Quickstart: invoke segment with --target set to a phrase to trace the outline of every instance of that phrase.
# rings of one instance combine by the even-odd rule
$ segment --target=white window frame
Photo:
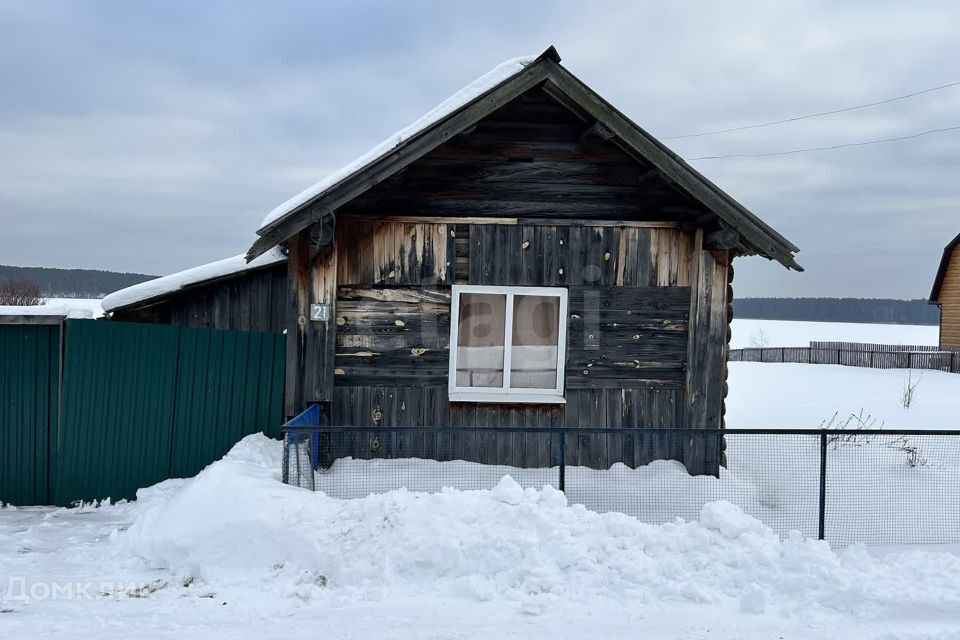
[[[564,372],[566,357],[568,300],[568,289],[561,287],[491,286],[480,285],[452,285],[451,316],[448,392],[450,401],[459,402],[526,403],[542,403],[565,404],[564,391]],[[463,293],[502,295],[506,297],[504,336],[503,387],[457,387],[457,368],[460,298]],[[542,296],[559,298],[559,313],[556,387],[548,389],[526,388],[510,388],[513,328],[514,297],[518,295]]]

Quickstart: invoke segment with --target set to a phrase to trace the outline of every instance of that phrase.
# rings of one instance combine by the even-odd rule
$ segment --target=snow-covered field
[[[910,408],[903,408],[900,397],[908,378],[908,371],[897,369],[886,370],[825,365],[735,362],[729,364],[730,392],[727,401],[727,426],[731,428],[816,428],[829,425],[835,413],[834,427],[852,415],[868,419],[875,428],[926,429],[960,429],[960,376],[931,370],[912,372],[912,382],[919,380]],[[932,326],[806,322],[734,319],[731,344],[732,348],[749,347],[761,332],[770,346],[805,346],[811,341],[845,341],[896,344],[937,345],[938,327]]]
[[[912,382],[918,382],[910,408],[903,408],[900,398],[909,375],[906,369],[875,369],[829,365],[736,362],[729,364],[729,394],[727,400],[727,426],[731,428],[818,428],[829,423],[835,414],[834,426],[851,415],[862,416],[877,428],[904,429],[960,429],[960,375],[930,370],[912,372]]]
[[[847,323],[828,323],[824,322],[741,319],[734,318],[732,325],[731,348],[741,348],[759,346],[793,347],[807,346],[810,341],[836,341],[915,345],[936,345],[938,341],[938,327],[931,325],[910,325]],[[757,342],[763,339],[763,345]]]
[[[481,473],[461,462],[456,474],[408,473],[408,489],[345,500],[279,483],[281,444],[253,435],[193,479],[168,481],[140,492],[137,502],[70,509],[0,508],[0,638],[211,638],[742,638],[960,638],[960,545],[834,548],[810,538],[816,523],[816,437],[798,436],[786,446],[759,436],[728,438],[729,469],[719,478],[688,478],[678,463],[660,461],[637,471],[569,469],[567,496],[550,488],[536,472],[501,469],[484,481],[490,490],[416,492],[438,477]],[[897,401],[907,372],[821,365],[732,363],[727,418],[729,427],[818,427],[823,421],[861,413],[887,428],[960,427],[960,376],[925,371],[910,409]],[[838,445],[829,452],[833,473],[860,470],[861,476],[828,492],[828,520],[845,540],[893,522],[905,536],[917,531],[939,531],[960,521],[960,502],[948,499],[960,484],[960,441],[949,450],[920,443],[927,464],[911,467],[906,453],[882,439]],[[822,339],[921,343],[922,334],[880,337],[871,329],[849,335],[811,323],[762,323],[772,344]],[[604,482],[633,487],[637,502],[625,508],[639,516],[588,510],[609,508],[589,488]],[[341,473],[359,465],[411,465],[408,461],[342,461]],[[776,525],[804,532],[780,535],[729,502]],[[739,320],[734,337],[750,327]],[[663,523],[668,512],[686,516]],[[518,480],[499,478],[507,470]]]

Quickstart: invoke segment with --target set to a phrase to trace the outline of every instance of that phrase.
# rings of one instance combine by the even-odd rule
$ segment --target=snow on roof
[[[96,299],[49,298],[44,300],[43,304],[30,306],[22,306],[0,305],[0,316],[51,316],[84,319],[93,319],[101,317],[103,313],[100,300]]]
[[[119,308],[168,294],[194,284],[265,266],[286,260],[286,256],[275,247],[247,264],[243,253],[222,260],[199,266],[131,286],[108,295],[101,301],[104,312],[109,312]]]
[[[480,96],[521,72],[525,67],[536,60],[538,56],[524,56],[505,61],[487,73],[472,82],[407,127],[395,133],[379,144],[347,165],[328,175],[324,179],[301,192],[272,210],[261,222],[261,229],[290,213],[325,192],[353,174],[380,159],[402,143],[418,134],[444,118],[465,106]]]

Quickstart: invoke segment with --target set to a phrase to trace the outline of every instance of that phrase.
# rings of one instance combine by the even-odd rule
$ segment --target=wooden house
[[[940,309],[940,320],[939,343],[940,347],[960,348],[960,233],[944,248],[930,296],[930,303],[938,305]]]
[[[286,413],[292,415],[317,402],[330,425],[380,425],[666,427],[722,430],[734,256],[759,255],[801,271],[793,256],[798,249],[566,70],[552,47],[539,56],[504,63],[350,165],[275,209],[264,221],[244,261],[239,257],[173,277],[173,286],[145,283],[107,299],[105,305],[117,319],[287,332]],[[716,473],[720,454],[652,453],[650,457],[683,457],[690,471]]]

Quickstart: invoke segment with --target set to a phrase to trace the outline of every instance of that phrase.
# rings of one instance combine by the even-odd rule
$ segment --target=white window
[[[567,289],[560,288],[472,286],[456,285],[452,287],[449,393],[451,401],[538,403],[563,403],[563,381],[566,341]]]

